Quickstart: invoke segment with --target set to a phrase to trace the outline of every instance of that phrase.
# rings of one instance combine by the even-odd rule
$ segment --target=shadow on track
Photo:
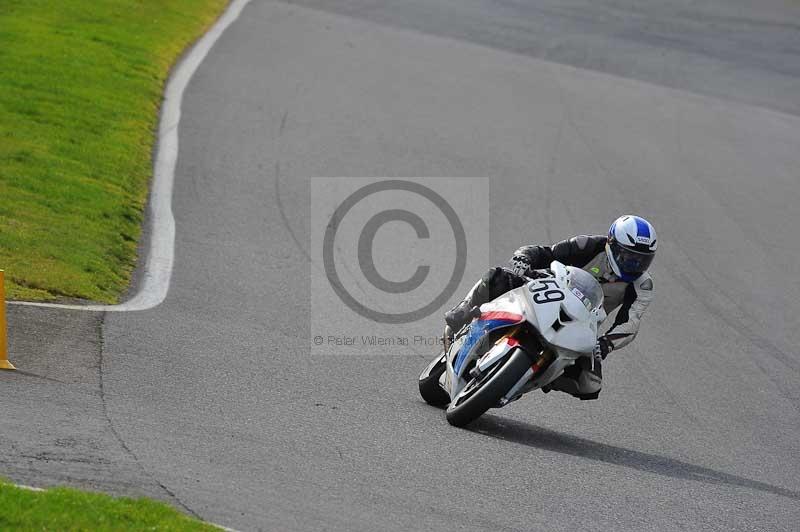
[[[589,459],[683,480],[691,480],[712,484],[733,486],[752,489],[800,500],[800,492],[741,477],[654,454],[646,453],[609,445],[519,422],[490,415],[484,415],[469,426],[469,430],[494,438],[545,450]]]

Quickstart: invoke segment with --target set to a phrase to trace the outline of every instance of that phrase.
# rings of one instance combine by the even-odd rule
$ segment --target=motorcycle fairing
[[[496,363],[501,360],[513,349],[519,346],[519,342],[515,339],[510,337],[503,338],[484,354],[480,357],[476,363],[478,370],[482,372],[487,370]]]
[[[540,281],[534,280],[515,290],[522,292],[527,310],[526,315],[548,344],[558,346],[559,349],[580,353],[591,352],[596,342],[597,334],[598,311],[590,311],[577,298],[569,297],[549,302],[539,302],[533,305],[530,294],[541,289]],[[552,262],[551,267],[560,290],[565,293],[568,291],[566,284],[566,269],[561,263]]]
[[[524,320],[524,316],[520,313],[511,312],[502,310],[488,310],[481,313],[480,317],[473,322],[467,335],[456,356],[453,367],[455,373],[460,374],[462,367],[468,356],[480,339],[490,332],[499,328],[518,324]],[[481,307],[482,308],[494,306],[488,304]]]

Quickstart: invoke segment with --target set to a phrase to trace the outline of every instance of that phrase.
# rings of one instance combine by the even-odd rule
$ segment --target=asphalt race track
[[[0,473],[30,484],[64,483],[163,498],[205,519],[243,530],[796,530],[800,521],[800,282],[800,5],[795,2],[693,1],[314,1],[288,3],[254,0],[212,49],[185,92],[173,206],[177,224],[176,264],[167,300],[148,312],[94,314],[14,307],[10,316],[14,362],[28,374],[2,374],[4,430],[0,437]],[[653,268],[656,298],[634,344],[608,358],[600,401],[581,402],[560,393],[532,394],[460,431],[447,425],[442,412],[421,402],[415,381],[434,349],[392,346],[351,351],[332,346],[312,347],[310,280],[321,260],[311,252],[310,176],[470,176],[490,178],[488,261],[501,263],[520,243],[549,242],[585,232],[603,232],[618,214],[635,211],[649,218],[659,231],[659,253]],[[329,326],[347,331],[350,317],[345,311],[324,316]],[[437,335],[441,312],[413,326]],[[470,269],[460,289],[465,289],[481,270]]]

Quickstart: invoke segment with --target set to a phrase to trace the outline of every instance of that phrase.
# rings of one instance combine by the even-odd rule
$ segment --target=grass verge
[[[20,488],[0,480],[0,530],[37,531],[129,531],[138,530],[219,532],[220,529],[185,516],[166,504],[146,499],[113,498],[102,494],[84,492],[67,488],[58,488],[40,492]]]
[[[0,268],[6,270],[8,298],[43,300],[63,298],[78,298],[114,304],[127,287],[136,261],[137,246],[152,167],[151,158],[163,86],[170,68],[184,49],[212,24],[229,0],[1,0],[0,5]]]

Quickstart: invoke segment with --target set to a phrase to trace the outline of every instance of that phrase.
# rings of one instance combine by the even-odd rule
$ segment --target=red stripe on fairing
[[[492,311],[488,312],[481,313],[480,320],[490,321],[488,320],[505,320],[509,321],[518,322],[523,320],[523,316],[516,314],[508,312],[498,311]]]
[[[511,347],[515,347],[519,345],[519,343],[515,338],[511,337],[507,337],[505,341],[506,341],[507,345]]]

